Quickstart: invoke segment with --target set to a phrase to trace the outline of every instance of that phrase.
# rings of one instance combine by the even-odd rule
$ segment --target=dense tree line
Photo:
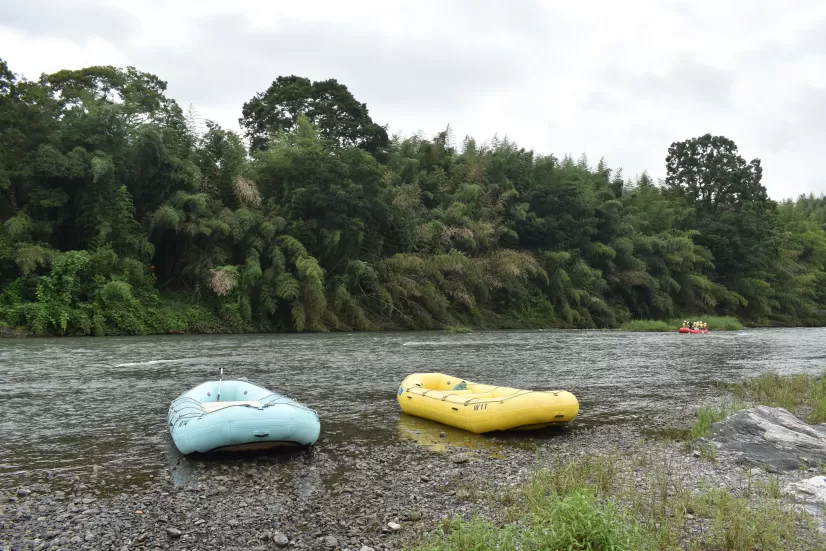
[[[731,139],[708,135],[672,144],[666,157],[667,178],[658,186],[646,174],[631,180],[599,163],[535,154],[507,140],[454,144],[448,130],[433,137],[391,137],[341,83],[283,76],[242,106],[243,137],[208,121],[203,129],[167,95],[164,81],[133,68],[93,67],[41,76],[36,82],[17,76],[0,60],[0,326],[42,334],[108,334],[199,331],[367,330],[389,328],[437,328],[455,324],[494,327],[614,327],[630,319],[730,313],[757,324],[823,324],[826,319],[826,200],[811,196],[777,203],[766,197],[760,160],[744,161]]]

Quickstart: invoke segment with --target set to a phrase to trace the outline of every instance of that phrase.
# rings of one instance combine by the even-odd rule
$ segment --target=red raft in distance
[[[704,334],[709,332],[708,329],[692,329],[685,327],[680,327],[679,329],[679,333],[692,333],[690,334],[702,333]]]

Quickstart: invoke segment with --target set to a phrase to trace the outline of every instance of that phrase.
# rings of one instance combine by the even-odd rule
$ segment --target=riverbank
[[[681,443],[652,437],[625,425],[574,428],[539,435],[532,444],[514,445],[503,437],[468,442],[427,423],[421,431],[393,444],[371,446],[351,445],[321,440],[314,449],[288,454],[234,457],[221,460],[185,459],[146,479],[125,480],[123,474],[95,469],[65,478],[58,473],[24,481],[4,490],[0,507],[0,541],[11,549],[113,549],[118,551],[172,549],[219,549],[418,550],[510,547],[517,542],[530,549],[576,537],[591,542],[595,551],[617,543],[616,549],[813,549],[825,543],[809,516],[788,509],[780,488],[813,475],[815,468],[776,475],[738,465],[733,456],[701,453]]]
[[[270,326],[260,326],[247,323],[227,322],[208,309],[193,305],[178,304],[173,307],[156,309],[150,312],[146,322],[126,331],[110,326],[90,327],[80,330],[69,329],[65,334],[58,334],[53,331],[39,334],[23,326],[0,326],[0,338],[20,338],[66,336],[128,336],[239,334],[279,334],[298,333],[293,329],[281,329]],[[332,332],[388,332],[441,330],[450,333],[469,333],[488,330],[512,330],[597,329],[636,332],[675,332],[682,326],[683,318],[672,318],[665,320],[630,320],[620,325],[600,327],[575,326],[564,322],[553,323],[545,321],[538,321],[530,316],[522,318],[491,314],[485,323],[437,324],[413,328],[375,321],[372,330],[356,330],[348,326],[332,326],[321,329],[306,328],[303,333]],[[809,325],[751,323],[732,316],[698,316],[703,321],[707,322],[711,331],[738,331],[748,327],[813,327]]]

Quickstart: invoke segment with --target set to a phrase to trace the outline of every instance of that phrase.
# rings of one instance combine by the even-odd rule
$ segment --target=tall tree
[[[762,167],[759,159],[754,159],[748,163],[739,155],[737,146],[733,141],[723,136],[706,135],[671,144],[666,159],[667,174],[665,183],[668,188],[682,193],[694,201],[696,207],[708,213],[715,213],[722,208],[739,206],[745,203],[758,203],[765,204],[768,200],[766,190],[762,183]]]
[[[697,231],[696,242],[711,251],[715,268],[709,273],[715,282],[729,288],[731,301],[720,305],[721,309],[739,308],[738,313],[746,317],[761,318],[768,315],[776,303],[770,283],[771,262],[779,255],[781,240],[776,226],[775,203],[770,200],[762,183],[762,168],[759,158],[748,162],[740,155],[734,142],[726,137],[707,134],[701,137],[673,143],[668,150],[665,185],[668,191],[694,210],[695,215],[685,218],[684,226]]]
[[[373,122],[368,112],[366,104],[358,102],[346,86],[333,79],[313,82],[306,78],[295,76],[279,76],[265,92],[257,94],[243,105],[240,123],[250,141],[252,151],[265,149],[270,138],[280,131],[290,132],[296,128],[299,116],[304,115],[319,131],[323,137],[332,141],[343,147],[356,147],[364,149],[375,155],[384,151],[389,143],[386,129]]]

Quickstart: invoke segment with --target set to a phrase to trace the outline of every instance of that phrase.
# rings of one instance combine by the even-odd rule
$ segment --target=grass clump
[[[714,316],[702,317],[701,315],[700,319],[708,324],[709,330],[734,331],[738,331],[744,329],[744,325],[738,318],[731,316]],[[679,320],[680,326],[683,320]]]
[[[689,436],[694,439],[705,437],[709,434],[712,424],[726,418],[729,414],[743,408],[738,404],[731,407],[722,407],[718,408],[708,407],[703,407],[698,410],[697,417],[694,427],[690,431]]]
[[[575,460],[560,460],[546,468],[538,468],[528,482],[497,508],[505,508],[504,520],[497,522],[478,516],[468,519],[454,517],[407,549],[418,551],[509,550],[535,551],[574,550],[606,551],[645,550],[742,551],[778,549],[797,550],[821,548],[826,542],[808,516],[787,506],[776,486],[747,484],[742,487],[721,489],[714,484],[694,490],[686,482],[683,470],[667,458],[649,458],[648,467],[641,473],[636,458],[605,455]],[[484,508],[493,512],[497,506]]]
[[[767,373],[748,380],[728,384],[723,386],[728,390],[740,401],[774,407],[781,407],[813,424],[826,422],[826,371],[819,376],[805,374],[785,375],[774,373]]]
[[[673,325],[665,321],[657,320],[633,320],[623,324],[622,329],[626,331],[641,332],[665,332],[676,331],[678,326]]]
[[[455,333],[459,334],[472,333],[472,328],[465,326],[456,325],[454,326],[448,326],[443,330],[447,333]]]

